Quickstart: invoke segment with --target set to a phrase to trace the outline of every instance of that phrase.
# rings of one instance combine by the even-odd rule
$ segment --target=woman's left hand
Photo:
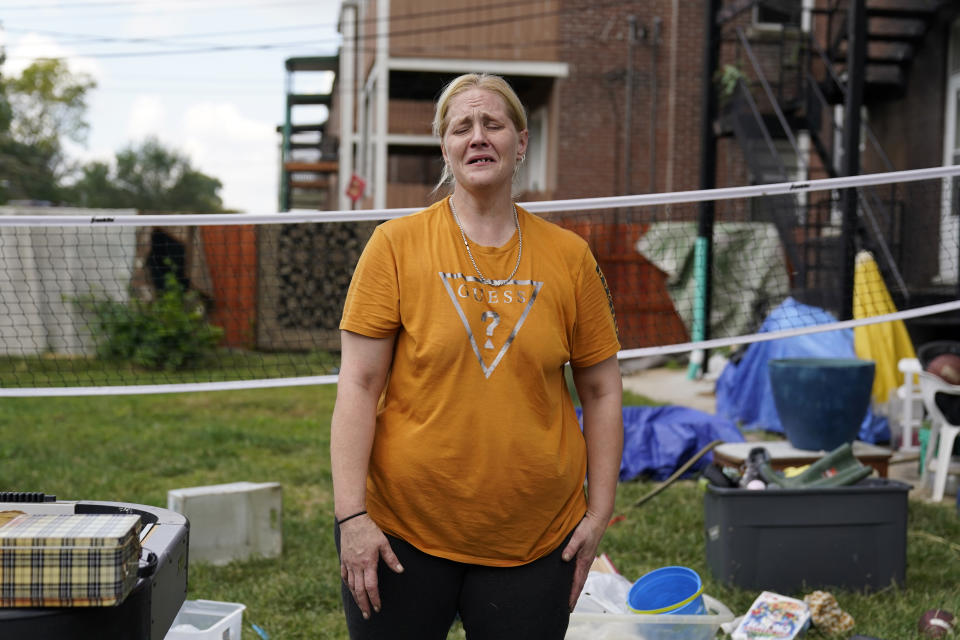
[[[562,552],[562,560],[575,562],[573,581],[569,601],[569,610],[573,610],[576,604],[596,554],[599,544],[607,525],[607,520],[588,511],[575,529],[569,542]]]

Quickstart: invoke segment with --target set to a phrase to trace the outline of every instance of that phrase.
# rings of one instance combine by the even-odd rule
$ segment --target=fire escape
[[[319,92],[301,93],[296,91],[296,78],[310,73],[338,71],[338,58],[334,56],[290,57],[285,63],[287,74],[285,122],[277,128],[282,136],[279,210],[286,211],[293,209],[328,209],[338,169],[337,153],[331,137],[326,136],[326,119],[317,118],[315,107],[323,105],[329,110],[332,100],[332,94]],[[298,114],[308,110],[311,117],[306,121],[302,121]]]
[[[734,51],[735,64],[723,68],[727,80],[721,122],[742,148],[752,183],[763,184],[843,175],[843,107],[849,99],[848,72],[859,73],[863,80],[861,105],[871,105],[903,95],[911,64],[944,0],[865,0],[866,46],[860,69],[850,66],[849,38],[850,0],[821,0],[810,13],[811,29],[801,30],[801,3],[782,0],[753,0],[730,5],[717,15],[727,48]],[[837,312],[843,309],[841,280],[844,258],[841,203],[834,194],[822,192],[757,199],[751,212],[753,219],[776,225],[793,273],[792,293],[798,300]],[[900,228],[904,204],[896,185],[881,189],[857,189],[855,246],[872,251],[898,305],[911,297],[901,271]],[[865,119],[861,127],[863,172],[896,171]],[[783,29],[763,31],[743,26],[743,13],[760,5],[789,17]]]

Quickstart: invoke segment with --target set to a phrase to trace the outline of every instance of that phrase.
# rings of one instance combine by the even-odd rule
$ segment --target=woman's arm
[[[613,512],[623,446],[622,403],[622,384],[618,362],[614,355],[607,359],[589,367],[572,369],[574,380],[583,410],[584,437],[586,442],[588,487],[587,512],[563,552],[563,560],[569,561],[575,558],[576,566],[569,604],[571,611],[576,603],[604,532]]]
[[[331,423],[331,464],[333,481],[335,515],[339,520],[365,510],[366,478],[374,437],[377,405],[385,384],[392,359],[394,338],[371,338],[347,331],[341,331],[341,363],[336,402]],[[341,576],[348,584],[355,600],[366,619],[372,610],[379,611],[381,605],[377,581],[377,566],[380,558],[396,572],[403,570],[382,531],[367,515],[349,519],[340,528],[341,558]]]

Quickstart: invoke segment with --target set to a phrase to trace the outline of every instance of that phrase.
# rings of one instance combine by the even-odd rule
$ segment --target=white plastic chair
[[[960,423],[955,424],[948,421],[935,402],[936,395],[941,393],[960,396],[960,385],[952,385],[933,374],[922,371],[918,373],[924,405],[931,419],[931,430],[924,456],[926,461],[932,461],[931,452],[938,440],[934,482],[931,498],[936,502],[942,501],[944,495],[947,477],[951,470],[951,460],[954,443],[960,431]],[[925,481],[929,466],[929,462],[924,467],[922,475]],[[953,473],[960,473],[960,466],[955,466]]]
[[[923,410],[922,395],[917,375],[922,369],[919,360],[915,358],[903,358],[898,361],[898,370],[904,374],[904,383],[896,389],[897,397],[900,402],[901,412],[900,422],[901,430],[901,440],[899,450],[904,451],[915,451],[920,448],[913,444],[914,433],[921,427],[923,419]]]

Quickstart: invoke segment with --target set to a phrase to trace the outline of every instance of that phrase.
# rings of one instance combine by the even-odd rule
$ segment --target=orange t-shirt
[[[585,513],[586,448],[562,371],[566,362],[582,368],[605,360],[619,351],[612,302],[595,259],[582,238],[519,208],[523,257],[513,280],[499,287],[484,286],[477,276],[445,199],[420,212],[379,225],[356,266],[339,328],[370,337],[396,336],[394,359],[378,412],[367,484],[367,510],[381,528],[427,553],[457,561],[494,566],[513,566],[530,562],[556,549]],[[517,233],[506,245],[496,248],[470,246],[483,275],[498,280],[509,275],[517,259]]]

